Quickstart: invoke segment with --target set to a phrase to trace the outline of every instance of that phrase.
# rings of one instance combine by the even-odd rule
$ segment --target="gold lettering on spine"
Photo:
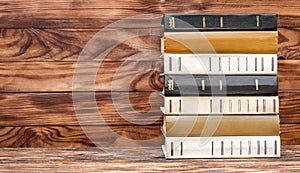
[[[169,27],[171,28],[175,28],[175,21],[174,17],[170,17],[169,20]]]
[[[260,90],[259,89],[258,79],[255,80],[256,86],[256,91]]]
[[[260,17],[258,16],[256,16],[256,26],[259,27],[260,23]]]
[[[223,28],[223,17],[220,17],[220,28]]]
[[[174,81],[172,80],[168,80],[168,89],[170,90],[174,90]]]
[[[205,82],[206,81],[202,80],[202,91],[206,90],[205,89]]]
[[[203,28],[206,28],[206,18],[204,17],[203,16],[202,21]]]

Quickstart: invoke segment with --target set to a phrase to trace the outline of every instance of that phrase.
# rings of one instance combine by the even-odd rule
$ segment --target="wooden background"
[[[88,138],[80,127],[75,114],[72,98],[72,82],[74,70],[80,53],[89,40],[101,29],[107,25],[124,18],[142,14],[190,13],[279,13],[278,25],[279,29],[279,75],[281,133],[282,145],[296,145],[300,143],[300,2],[296,0],[192,0],[185,1],[179,0],[124,0],[120,1],[102,0],[45,0],[41,1],[31,0],[26,1],[16,0],[0,0],[0,127],[0,147],[91,147],[95,146]],[[162,61],[157,54],[145,56],[137,56],[139,52],[160,50],[160,36],[144,36],[134,38],[121,43],[108,54],[97,75],[97,81],[95,85],[97,102],[100,111],[108,125],[118,134],[131,139],[149,139],[161,135],[160,128],[162,121],[159,108],[163,103],[163,99],[156,93],[162,90],[163,82],[159,75],[162,69]],[[121,101],[129,97],[132,105],[124,104],[118,105],[124,110],[129,110],[131,107],[140,113],[148,112],[147,116],[138,116],[130,110],[125,114],[127,118],[141,124],[154,121],[156,122],[150,125],[136,125],[120,116],[115,109],[111,95],[111,81],[118,67],[129,57],[137,55],[136,59],[126,63],[126,68],[122,73],[125,77],[120,77],[113,81],[118,84],[113,91]],[[137,32],[144,29],[162,35],[163,31],[159,25],[140,19],[140,28],[133,28],[129,26],[109,28],[116,33]],[[87,69],[92,70],[97,59],[87,58],[83,63],[87,63]],[[97,131],[101,139],[113,142],[118,139],[105,136],[105,132]],[[98,126],[101,130],[102,124],[96,124],[88,119],[81,124],[87,126]],[[99,45],[99,51],[104,51],[110,42],[104,42]],[[82,104],[87,104],[91,101],[85,98],[85,93],[82,93]],[[150,108],[149,98],[152,93],[153,108]],[[133,81],[129,85],[129,92],[127,92],[128,79]]]

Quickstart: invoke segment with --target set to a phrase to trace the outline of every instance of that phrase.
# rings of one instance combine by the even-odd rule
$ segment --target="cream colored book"
[[[225,137],[165,137],[165,145],[162,146],[164,154],[167,159],[193,158],[240,158],[263,157],[280,157],[280,136],[227,136]]]
[[[207,97],[193,97],[186,96],[182,97],[164,97],[164,106],[162,110],[164,114],[279,114],[279,105],[278,96],[230,96],[226,97],[222,96],[221,97],[217,96]]]
[[[163,53],[164,61],[164,74],[190,74],[213,75],[277,75],[277,54],[177,54]]]

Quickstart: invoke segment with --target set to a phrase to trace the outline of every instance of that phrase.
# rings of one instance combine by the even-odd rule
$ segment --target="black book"
[[[190,75],[165,75],[164,95],[167,96],[227,96],[249,96],[253,95],[270,96],[274,96],[278,95],[278,89],[277,76],[212,76]]]
[[[165,14],[163,20],[165,32],[196,31],[215,30],[277,30],[277,14]]]

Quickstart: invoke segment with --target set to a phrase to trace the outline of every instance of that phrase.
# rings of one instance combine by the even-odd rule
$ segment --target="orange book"
[[[165,53],[189,54],[192,53],[228,53],[232,54],[236,53],[253,54],[277,54],[278,44],[278,31],[221,31],[223,32],[217,31],[219,32],[165,32],[163,45]]]

